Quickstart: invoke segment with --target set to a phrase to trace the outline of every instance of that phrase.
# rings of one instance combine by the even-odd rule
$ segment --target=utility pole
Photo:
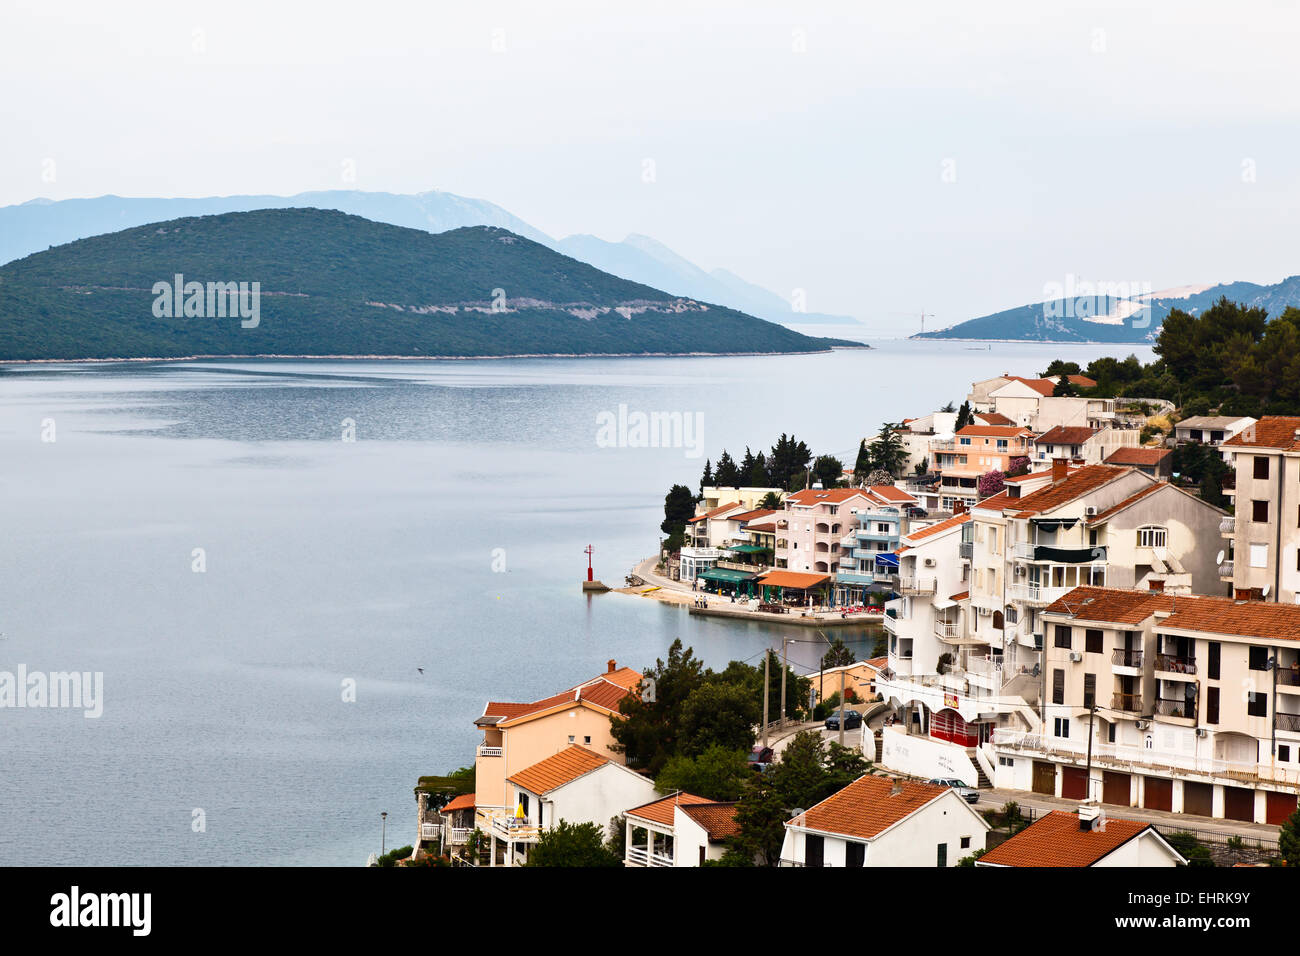
[[[781,691],[781,712],[780,721],[782,729],[785,729],[787,704],[786,691],[786,681],[788,668],[787,657],[787,653],[788,639],[783,637],[782,658]]]
[[[845,721],[845,668],[841,665],[840,682],[839,732],[839,746],[844,747]]]
[[[770,696],[770,661],[771,657],[770,648],[765,650],[764,667],[763,725],[762,738],[762,744],[764,748],[768,747]]]
[[[1095,717],[1097,710],[1095,698],[1089,709],[1089,728],[1086,778],[1087,784],[1086,799],[1091,801],[1092,793],[1092,780],[1091,776],[1093,740],[1095,721]]]

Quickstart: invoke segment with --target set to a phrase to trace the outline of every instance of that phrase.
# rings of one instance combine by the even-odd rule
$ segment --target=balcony
[[[626,860],[631,863],[640,866],[659,866],[670,867],[674,865],[673,858],[660,853],[647,851],[644,847],[628,846]]]
[[[1197,669],[1195,659],[1165,654],[1158,654],[1155,660],[1154,671],[1159,672],[1193,676],[1197,674]]]
[[[526,819],[518,819],[505,813],[492,817],[492,829],[498,837],[504,838],[512,842],[536,842],[544,828],[537,825]]]
[[[1141,669],[1143,665],[1143,651],[1139,649],[1133,649],[1115,648],[1112,652],[1112,667],[1119,668]]]
[[[721,557],[725,552],[721,549],[712,547],[700,546],[682,547],[681,551],[682,557],[690,557],[699,560],[715,560]]]
[[[959,557],[966,559],[970,559],[973,558],[973,541],[961,541],[959,544]]]
[[[899,578],[899,591],[904,594],[919,595],[936,593],[936,578],[932,576],[904,576]]]
[[[944,641],[951,641],[961,638],[961,627],[960,622],[956,622],[934,621],[934,633],[937,638]]]
[[[1221,579],[1231,580],[1234,575],[1234,561],[1228,560],[1219,565],[1218,572]]]
[[[1163,717],[1195,721],[1197,717],[1197,698],[1188,699],[1166,698],[1157,698],[1155,702],[1154,713]]]
[[[1285,713],[1280,711],[1275,714],[1275,728],[1279,731],[1295,733],[1300,733],[1300,714]]]
[[[1010,585],[1008,592],[1010,599],[1032,605],[1045,606],[1053,603],[1073,589],[1072,587],[1050,587],[1031,584]]]
[[[1142,696],[1135,694],[1114,693],[1112,699],[1112,709],[1119,711],[1135,713],[1139,714],[1143,712],[1143,705]]]
[[[1220,535],[1231,536],[1235,533],[1235,516],[1226,516],[1221,519],[1219,527]]]
[[[503,757],[503,747],[481,745],[477,747],[477,755],[481,757]]]
[[[1104,563],[1107,559],[1107,550],[1105,546],[1078,548],[1062,548],[1024,543],[1019,543],[1014,546],[1013,555],[1017,561],[1040,563],[1069,564]]]
[[[1277,682],[1279,686],[1291,688],[1300,688],[1300,670],[1285,667],[1277,668],[1276,675]]]

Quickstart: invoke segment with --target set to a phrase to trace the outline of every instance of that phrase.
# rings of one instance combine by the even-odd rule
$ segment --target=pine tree
[[[959,431],[964,427],[972,423],[972,412],[970,406],[969,401],[964,401],[958,411],[956,422],[954,427],[955,431]]]
[[[740,473],[734,461],[725,449],[721,455],[715,471],[716,486],[730,488],[737,488],[742,484]]]
[[[700,487],[700,497],[703,498],[703,488],[710,487],[714,486],[714,477],[710,460],[706,460],[706,464],[701,478]]]

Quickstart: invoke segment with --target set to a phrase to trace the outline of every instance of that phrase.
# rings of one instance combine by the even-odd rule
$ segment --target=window
[[[1249,552],[1250,566],[1253,568],[1267,568],[1268,564],[1268,546],[1265,544],[1251,544]]]
[[[1084,685],[1083,704],[1085,708],[1092,708],[1095,704],[1096,690],[1096,675],[1092,674],[1085,674],[1084,679]]]
[[[1108,724],[1107,735],[1107,742],[1112,744],[1116,742],[1117,725],[1112,722]]]
[[[1266,456],[1254,456],[1253,461],[1253,477],[1256,479],[1269,479],[1269,458]]]
[[[1263,692],[1247,692],[1248,710],[1248,715],[1258,717],[1268,717],[1267,704],[1267,697]]]
[[[1063,669],[1053,669],[1053,703],[1060,705],[1064,704],[1064,694],[1065,672]]]
[[[1265,523],[1268,521],[1269,502],[1266,500],[1252,500],[1252,519],[1254,522]]]
[[[1056,648],[1072,649],[1072,631],[1071,627],[1064,625],[1054,625],[1054,644]]]
[[[971,845],[971,836],[964,836],[960,838],[960,849],[969,849]]]
[[[1220,687],[1207,687],[1207,702],[1206,721],[1210,724],[1219,724],[1220,702]]]
[[[1099,654],[1103,653],[1103,632],[1099,629],[1087,629],[1085,633],[1085,649],[1087,653],[1094,653]]]
[[[1249,648],[1249,670],[1264,671],[1268,669],[1269,647],[1253,646]]]
[[[1290,745],[1278,745],[1278,759],[1282,762],[1290,762]]]
[[[824,868],[824,837],[817,835],[805,834],[805,866],[810,867]]]
[[[575,735],[568,735],[568,743],[571,745],[575,744]]]
[[[1148,526],[1138,529],[1138,546],[1148,548],[1162,548],[1167,546],[1167,529],[1159,526]]]
[[[591,736],[587,734],[584,738],[584,745],[591,745]]]
[[[1209,642],[1208,647],[1208,670],[1207,675],[1209,679],[1216,680],[1220,678],[1220,670],[1221,646],[1220,642]]]
[[[947,866],[947,843],[942,843],[937,845],[937,867],[943,868]]]
[[[864,867],[866,845],[862,843],[852,842],[846,843],[846,867]]]
[[[998,757],[999,766],[1011,768],[1015,766],[1014,758],[1002,756]]]
[[[1054,719],[1054,736],[1061,738],[1069,738],[1069,719],[1058,717]]]

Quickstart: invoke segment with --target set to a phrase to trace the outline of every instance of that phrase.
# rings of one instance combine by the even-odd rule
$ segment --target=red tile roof
[[[1167,615],[1158,621],[1156,630],[1184,630],[1229,636],[1300,641],[1300,605],[1279,602],[1241,601],[1226,597],[1177,595],[1161,592],[1083,586],[1073,589],[1046,609],[1047,614],[1067,614],[1079,620],[1137,626],[1156,613]]]
[[[712,804],[716,802],[685,792],[679,792],[626,811],[626,816],[634,817],[663,825],[671,826],[674,822],[674,807],[678,805],[705,804]]]
[[[1171,594],[1141,590],[1081,586],[1073,589],[1045,609],[1044,613],[1067,614],[1081,620],[1128,625],[1138,625],[1158,611],[1168,611],[1174,598]]]
[[[1075,470],[1059,483],[1039,489],[1024,497],[1008,502],[1007,508],[1016,510],[1019,518],[1055,509],[1095,490],[1127,473],[1131,469],[1105,465],[1088,465]]]
[[[967,600],[970,596],[969,590],[954,594],[949,597],[949,600],[956,601],[960,601]]]
[[[777,509],[756,509],[728,516],[728,520],[733,520],[743,522],[765,517],[778,513]]]
[[[573,745],[508,777],[508,781],[514,783],[535,794],[542,795],[559,788],[609,763],[608,759],[584,747]]]
[[[706,511],[691,518],[687,519],[687,523],[693,523],[717,516],[730,510],[744,506],[739,502],[730,502]]]
[[[439,813],[444,814],[449,814],[456,811],[475,808],[475,794],[469,793],[456,796],[440,809]]]
[[[1007,416],[996,412],[989,412],[987,413],[975,413],[973,417],[980,420],[986,425],[1015,425],[1014,420]]]
[[[1102,429],[1083,426],[1056,426],[1035,439],[1035,444],[1083,444]]]
[[[482,716],[474,722],[479,725],[488,724],[504,727],[510,726],[513,722],[531,717],[553,709],[583,702],[613,712],[618,711],[618,702],[635,688],[643,676],[634,669],[625,667],[609,671],[563,692],[529,703],[507,702],[488,702]]]
[[[683,812],[705,829],[709,840],[715,843],[720,843],[731,837],[739,834],[740,826],[736,819],[736,802],[716,802],[715,803],[681,804]]]
[[[745,529],[747,531],[753,531],[762,532],[775,531],[775,523],[768,522],[770,523],[756,524],[748,524]]]
[[[1010,380],[1022,383],[1044,396],[1051,396],[1056,386],[1056,382],[1050,379],[1040,378],[1028,378],[1016,376],[1007,376]]]
[[[880,497],[893,502],[901,502],[908,501],[915,502],[917,499],[912,495],[892,485],[871,485],[868,490]]]
[[[1082,375],[1068,375],[1067,377],[1070,382],[1076,385],[1088,388],[1096,387],[1097,381]]]
[[[1247,446],[1294,451],[1300,450],[1300,438],[1296,435],[1300,427],[1300,417],[1288,416],[1264,416],[1254,424],[1246,427],[1243,431],[1221,443],[1225,446]]]
[[[868,774],[791,820],[791,824],[827,833],[839,834],[859,839],[873,839],[914,812],[948,792],[948,788],[914,781],[901,781],[888,777]],[[896,784],[900,788],[898,793],[891,792]]]
[[[1172,454],[1172,449],[1156,447],[1125,447],[1115,451],[1104,460],[1106,464],[1136,466],[1155,466]]]
[[[1111,818],[1105,820],[1104,829],[1085,831],[1080,829],[1077,813],[1063,810],[1055,810],[985,854],[980,861],[986,864],[1022,867],[1084,867],[1091,866],[1150,827],[1149,823]]]
[[[983,425],[967,425],[956,432],[956,436],[975,437],[1006,438],[1017,437],[1023,435],[1033,435],[1030,430],[1021,426]]]
[[[822,503],[839,504],[855,496],[864,496],[864,492],[860,489],[852,488],[806,489],[790,495],[786,499],[787,503],[791,502],[803,505],[814,505]]]
[[[937,523],[909,533],[903,537],[908,541],[914,543],[919,540],[950,530],[972,520],[972,516],[968,512],[944,520]]]

